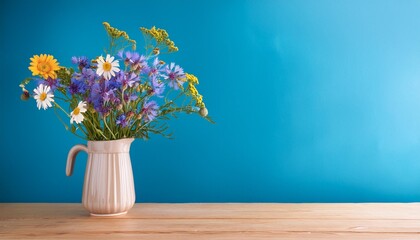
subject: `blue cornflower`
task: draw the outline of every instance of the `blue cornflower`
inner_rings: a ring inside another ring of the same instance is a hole
[[[74,77],[71,80],[71,82],[68,89],[70,94],[72,95],[77,94],[84,94],[87,90],[88,86],[87,85],[83,79],[78,79]]]
[[[127,118],[125,114],[122,114],[118,116],[116,120],[116,124],[122,127],[123,128],[124,128],[132,124],[132,120],[128,118]]]
[[[158,114],[159,107],[156,101],[149,101],[144,104],[142,109],[141,112],[142,115],[146,123],[154,120]]]
[[[79,57],[73,56],[71,60],[73,64],[77,64],[79,68],[79,69],[88,68],[90,67],[90,62],[88,58],[84,56]]]
[[[164,71],[163,66],[163,65],[156,56],[152,64],[153,65],[149,67],[148,66],[146,70],[145,68],[145,73],[149,75],[151,77],[157,77],[161,75],[161,71]]]
[[[139,76],[132,72],[131,73],[129,72],[125,73],[121,71],[117,76],[116,81],[122,85],[123,89],[127,88],[127,86],[129,87],[133,87],[135,83],[139,81]]]
[[[48,79],[42,79],[38,78],[34,79],[37,81],[38,85],[43,84],[45,86],[49,86],[51,89],[51,91],[55,91],[57,88],[63,86],[60,83],[61,79],[54,79],[50,77],[46,78]]]
[[[138,97],[138,95],[134,93],[132,94],[124,94],[124,101],[128,103],[131,101],[135,101]]]
[[[81,77],[87,82],[89,86],[91,86],[95,83],[96,77],[96,72],[89,68],[83,68],[82,71]]]
[[[166,65],[165,69],[166,75],[164,75],[164,79],[169,79],[169,83],[168,85],[176,90],[178,90],[180,86],[182,86],[185,81],[185,74],[183,70],[179,65],[175,65],[174,63],[169,64],[171,65]]]
[[[164,82],[163,82],[156,77],[152,77],[151,79],[152,87],[152,94],[158,97],[163,97],[162,95],[165,89],[165,85]]]
[[[105,106],[105,100],[103,100],[107,98],[103,96],[108,94],[105,91],[102,86],[105,84],[99,84],[101,83],[96,83],[91,86],[90,90],[90,94],[88,100],[88,101],[94,108],[97,112],[103,115],[105,115],[109,113],[111,109],[111,107],[109,106]]]
[[[111,101],[113,101],[116,97],[114,91],[114,89],[109,89],[111,90],[106,91],[102,94],[104,103]]]
[[[146,66],[147,68],[147,60],[145,56],[141,55],[138,54],[140,53],[127,51],[126,52],[122,51],[119,51],[118,54],[119,57],[123,60],[125,65],[127,66],[131,66],[132,70],[136,71],[141,70],[143,70]]]
[[[123,60],[125,65],[130,65],[139,60],[140,58],[139,54],[136,52],[132,52],[128,51],[124,52],[125,51],[119,51],[117,55]],[[125,58],[124,56],[125,54]]]

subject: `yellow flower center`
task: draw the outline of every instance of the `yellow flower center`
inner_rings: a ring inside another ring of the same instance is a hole
[[[49,72],[51,69],[50,65],[44,62],[43,63],[39,63],[38,66],[38,70],[41,72]]]
[[[73,112],[74,115],[78,115],[80,113],[80,109],[77,107],[76,107]]]
[[[47,98],[47,95],[44,91],[43,93],[41,93],[39,98],[42,102],[43,101]]]
[[[110,63],[109,62],[105,62],[103,65],[103,70],[106,71],[110,71],[112,67]]]

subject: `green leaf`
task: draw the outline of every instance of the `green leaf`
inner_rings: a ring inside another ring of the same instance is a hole
[[[77,129],[74,124],[73,126],[72,124],[70,132],[71,131],[73,133],[75,133]]]

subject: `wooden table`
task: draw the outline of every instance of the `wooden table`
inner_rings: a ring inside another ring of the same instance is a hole
[[[235,204],[137,204],[127,215],[118,217],[90,217],[80,204],[0,204],[0,239],[166,239],[198,240],[205,239],[320,239],[349,239],[353,240],[362,239],[420,239],[420,203],[395,204]]]

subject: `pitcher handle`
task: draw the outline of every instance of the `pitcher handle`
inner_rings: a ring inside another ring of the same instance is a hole
[[[87,153],[88,153],[88,149],[86,145],[79,144],[74,146],[70,149],[70,150],[68,154],[66,169],[66,174],[67,176],[71,176],[73,172],[75,161],[77,155],[80,151],[84,151]]]

